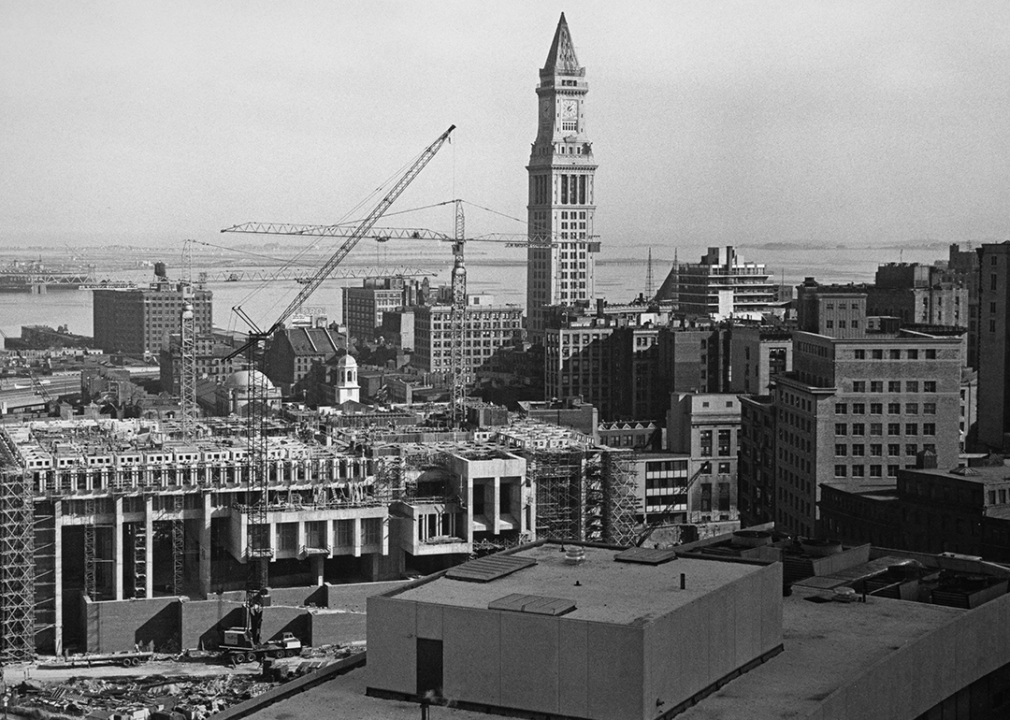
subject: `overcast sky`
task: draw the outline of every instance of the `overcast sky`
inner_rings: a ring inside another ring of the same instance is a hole
[[[712,2],[378,2],[116,2],[0,0],[0,243],[92,244],[106,242],[167,245],[189,237],[220,242],[219,228],[246,221],[335,222],[449,126],[457,124],[453,145],[445,147],[393,209],[405,209],[460,196],[509,216],[525,217],[526,163],[536,131],[536,86],[561,10],[565,12],[589,85],[586,119],[597,162],[597,230],[607,247],[644,255],[644,248],[805,241],[854,244],[1006,238],[1010,181],[1010,2],[839,2]],[[522,225],[506,218],[471,212],[467,221],[478,231],[522,232]]]

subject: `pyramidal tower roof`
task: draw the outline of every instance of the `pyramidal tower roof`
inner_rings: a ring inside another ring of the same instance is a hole
[[[580,74],[580,67],[575,52],[574,46],[564,13],[562,12],[556,31],[545,65],[541,72],[543,74]]]

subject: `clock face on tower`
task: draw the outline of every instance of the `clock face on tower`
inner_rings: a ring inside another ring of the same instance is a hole
[[[578,106],[577,101],[573,100],[565,100],[562,105],[562,120],[575,120],[577,116]]]

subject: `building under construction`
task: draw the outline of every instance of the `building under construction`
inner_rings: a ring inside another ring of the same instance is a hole
[[[31,658],[34,654],[131,648],[143,638],[176,650],[213,641],[203,628],[182,627],[184,609],[168,610],[166,603],[183,597],[191,609],[209,598],[233,597],[247,587],[254,556],[268,558],[270,591],[352,581],[396,579],[407,573],[424,573],[539,537],[625,543],[635,534],[635,473],[631,453],[599,446],[577,433],[530,421],[482,431],[431,434],[421,427],[336,434],[325,422],[293,424],[276,418],[264,421],[265,463],[262,476],[251,464],[246,422],[235,418],[201,419],[187,442],[179,424],[138,419],[38,421],[0,427],[2,597],[0,601],[3,662]]]

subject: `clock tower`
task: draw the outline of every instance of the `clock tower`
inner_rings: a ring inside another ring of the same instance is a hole
[[[528,223],[531,244],[528,250],[527,299],[528,327],[533,341],[542,342],[547,306],[592,303],[594,295],[594,254],[599,244],[592,241],[595,204],[594,172],[596,168],[585,127],[585,97],[588,91],[584,68],[579,65],[566,20],[562,13],[536,92],[539,104],[539,125],[529,162]],[[548,246],[545,238],[554,238]]]

